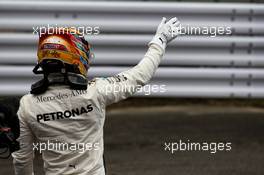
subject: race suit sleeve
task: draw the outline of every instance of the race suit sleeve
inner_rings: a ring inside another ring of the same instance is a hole
[[[107,105],[114,103],[127,98],[127,97],[131,96],[141,87],[147,84],[153,76],[161,60],[164,53],[164,49],[163,49],[159,46],[155,44],[151,44],[149,47],[147,52],[144,57],[136,66],[129,70],[122,72],[115,76],[102,79],[99,81],[98,86],[99,91],[102,96],[104,103]]]
[[[33,169],[33,163],[34,153],[32,147],[34,138],[30,128],[29,127],[27,121],[26,122],[25,117],[24,106],[22,101],[21,99],[19,108],[18,113],[17,112],[20,122],[20,135],[18,139],[18,140],[20,144],[20,149],[12,154],[13,160],[14,169],[15,171],[15,175],[29,175],[34,174]]]

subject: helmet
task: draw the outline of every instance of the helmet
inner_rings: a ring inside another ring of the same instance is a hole
[[[38,50],[37,57],[38,55],[38,65],[34,68],[33,72],[36,74],[44,74],[44,80],[42,80],[42,85],[45,81],[46,84],[55,83],[66,83],[71,85],[75,89],[87,89],[87,74],[90,63],[92,56],[90,49],[91,49],[90,45],[85,39],[77,30],[70,28],[56,28],[56,30],[49,30],[45,32],[40,32]],[[40,67],[43,71],[37,71]]]
[[[54,31],[53,32],[49,31],[41,35],[40,36],[39,40],[38,53],[38,63],[40,63],[45,60],[58,60],[63,62],[63,63],[75,66],[77,69],[72,70],[74,71],[73,73],[79,74],[85,77],[86,79],[88,69],[89,67],[91,57],[90,50],[90,46],[88,42],[75,30],[70,28],[59,28],[58,30]]]

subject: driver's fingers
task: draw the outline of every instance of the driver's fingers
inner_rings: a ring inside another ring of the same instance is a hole
[[[166,23],[166,19],[167,18],[163,17],[159,25],[159,27],[165,24]]]
[[[180,21],[176,21],[173,25],[173,27],[178,27],[180,25]]]
[[[175,17],[171,19],[166,23],[170,25],[173,24],[174,24],[179,20]]]

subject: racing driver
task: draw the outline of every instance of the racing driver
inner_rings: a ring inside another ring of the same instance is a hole
[[[117,102],[133,95],[136,91],[138,86],[142,87],[147,84],[154,74],[164,54],[167,44],[177,36],[180,23],[176,17],[169,20],[162,19],[158,27],[155,35],[148,45],[148,51],[140,62],[134,67],[113,77],[103,78],[96,78],[90,81],[87,80],[87,74],[90,62],[92,56],[89,43],[77,32],[69,28],[64,28],[57,30],[53,33],[49,32],[40,35],[38,49],[38,63],[33,71],[36,74],[42,74],[44,78],[32,85],[30,94],[23,96],[20,101],[20,106],[18,112],[20,123],[20,136],[18,140],[20,143],[20,149],[12,154],[14,167],[16,175],[29,175],[34,174],[33,169],[33,165],[34,151],[41,150],[44,163],[44,170],[46,175],[105,175],[105,170],[103,158],[104,147],[103,132],[105,117],[105,110],[107,105]]]

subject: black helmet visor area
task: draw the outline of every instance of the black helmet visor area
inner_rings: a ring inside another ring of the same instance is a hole
[[[47,60],[43,60],[41,63],[37,64],[33,70],[33,73],[38,74],[42,74],[46,75],[44,74],[51,73],[62,72],[64,71],[65,73],[65,66],[63,62],[59,60],[55,59],[45,59]],[[41,70],[38,69],[42,68],[41,69]]]

